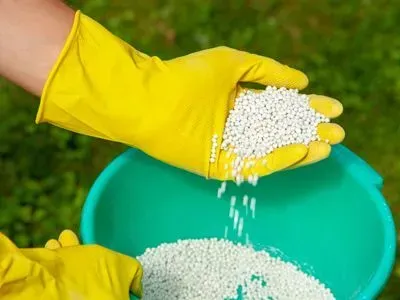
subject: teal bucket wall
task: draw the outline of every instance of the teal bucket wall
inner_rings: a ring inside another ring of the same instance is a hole
[[[95,243],[131,256],[138,256],[148,247],[155,247],[162,242],[173,242],[179,239],[215,237],[223,238],[226,225],[232,224],[228,216],[230,195],[242,196],[246,194],[257,198],[256,218],[245,220],[245,227],[255,248],[268,248],[270,252],[298,265],[305,271],[313,275],[331,289],[337,299],[374,299],[380,292],[389,278],[395,260],[396,234],[392,216],[387,204],[381,193],[382,179],[371,167],[344,146],[340,145],[334,147],[329,159],[313,165],[279,173],[260,179],[257,186],[228,184],[227,191],[221,200],[216,197],[219,182],[205,179],[162,163],[149,157],[138,150],[130,149],[119,156],[102,172],[91,189],[84,206],[81,223],[81,236],[85,244]],[[233,241],[245,242],[230,232],[228,238]]]

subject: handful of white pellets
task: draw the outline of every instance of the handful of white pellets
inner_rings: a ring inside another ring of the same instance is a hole
[[[265,251],[256,251],[250,244],[250,232],[246,231],[245,219],[256,217],[256,198],[244,194],[243,199],[233,196],[227,199],[228,219],[230,223],[224,227],[224,239],[216,239],[185,240],[169,244],[162,244],[156,248],[148,249],[137,259],[142,263],[144,270],[143,286],[144,290],[144,299],[149,300],[175,299],[180,300],[221,300],[244,299],[259,300],[290,299],[329,300],[334,298],[330,290],[313,277],[304,273],[293,264],[272,257]],[[237,97],[234,108],[230,112],[226,122],[220,149],[227,151],[228,156],[233,153],[237,156],[230,166],[225,166],[226,177],[233,177],[237,185],[244,182],[243,169],[253,167],[255,159],[263,159],[275,149],[292,144],[308,144],[313,141],[318,141],[317,126],[330,120],[310,107],[308,96],[299,94],[297,90],[290,90],[283,88],[267,87],[265,91],[260,92],[246,91]],[[212,139],[210,163],[215,163],[218,147],[218,137],[216,133]],[[217,193],[217,198],[223,198],[228,184],[223,181]],[[246,180],[254,186],[258,184],[258,174],[252,173]],[[234,238],[245,238],[245,245],[237,244],[227,240],[228,235]]]
[[[321,123],[326,123],[330,121],[327,117],[316,111],[309,104],[309,97],[303,94],[299,94],[298,90],[272,87],[267,87],[264,91],[256,92],[250,90],[246,90],[236,98],[234,107],[230,112],[225,125],[221,149],[227,151],[228,155],[236,154],[236,159],[231,166],[226,166],[226,170],[231,169],[232,174],[226,174],[227,176],[232,175],[235,179],[235,181],[241,183],[244,179],[241,173],[244,167],[251,167],[253,159],[261,159],[278,148],[293,144],[302,144],[307,145],[311,142],[320,140],[317,131],[317,126]],[[214,134],[212,142],[212,146],[210,162],[214,162],[216,155],[215,151],[218,134]]]
[[[225,126],[225,130],[223,138],[222,148],[226,150],[232,148],[234,153],[243,158],[262,158],[277,148],[292,144],[303,144],[307,145],[313,141],[319,140],[317,133],[317,124],[329,122],[330,120],[310,107],[308,95],[303,94],[299,94],[297,90],[283,88],[267,87],[266,90],[258,93],[253,91],[248,90],[241,94],[236,100],[234,108],[231,110]]]

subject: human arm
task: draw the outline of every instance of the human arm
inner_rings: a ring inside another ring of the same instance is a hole
[[[0,75],[6,78],[25,89],[36,96],[40,96],[50,71],[61,51],[72,26],[74,18],[74,11],[63,2],[59,0],[0,0]]]

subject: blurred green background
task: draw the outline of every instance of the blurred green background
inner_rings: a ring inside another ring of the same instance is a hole
[[[209,47],[225,45],[272,57],[304,71],[310,77],[310,85],[306,92],[324,94],[340,99],[345,107],[345,112],[338,122],[344,126],[347,132],[345,144],[369,162],[385,179],[384,193],[389,202],[397,223],[400,219],[400,161],[398,157],[400,146],[400,8],[398,1],[371,0],[325,1],[311,0],[307,1],[293,0],[284,1],[264,0],[149,0],[145,1],[125,0],[70,0],[70,4],[96,19],[116,34],[144,52],[164,58],[171,58]],[[10,236],[20,246],[42,245],[46,239],[54,237],[64,228],[78,229],[81,208],[88,189],[96,176],[114,156],[123,150],[124,146],[73,134],[48,125],[35,126],[34,122],[38,100],[0,78],[0,229]],[[381,299],[400,299],[400,265],[398,265]]]

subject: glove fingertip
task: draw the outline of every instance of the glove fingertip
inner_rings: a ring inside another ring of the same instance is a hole
[[[271,58],[261,56],[253,54],[247,54],[244,67],[240,68],[241,74],[239,82],[250,82],[257,83],[268,86],[284,87],[288,88],[301,90],[308,86],[309,80],[307,76],[302,72],[281,63]]]
[[[313,109],[329,118],[336,118],[342,114],[343,112],[343,106],[341,102],[333,98],[327,97],[328,96],[316,95],[309,95],[310,105]]]
[[[345,136],[345,132],[343,128],[339,125],[335,123],[322,123],[317,126],[317,132],[321,139],[326,142],[332,145],[338,144],[342,142],[344,140]]]
[[[294,169],[312,164],[323,160],[329,157],[329,156],[331,152],[331,147],[328,143],[318,141],[314,141],[309,144],[309,148],[308,153],[305,158],[291,167],[290,169]]]
[[[55,239],[51,239],[47,241],[44,247],[45,248],[50,250],[54,250],[59,248],[61,247],[60,243],[56,240]]]
[[[68,230],[68,229],[61,232],[58,239],[62,247],[76,246],[79,245],[79,240],[76,234],[71,230]]]
[[[308,147],[302,144],[295,144],[287,146],[274,150],[267,158],[267,164],[271,170],[277,171],[285,169],[296,163],[305,157],[308,151]]]
[[[288,81],[287,87],[290,88],[294,88],[300,90],[301,90],[307,87],[309,83],[309,80],[307,76],[302,72],[296,69],[290,68],[291,70],[292,75],[287,79]]]
[[[296,89],[301,90],[307,87],[309,83],[309,80],[306,74],[299,70],[283,64],[271,59],[263,59],[263,67],[258,70],[264,72],[264,84],[269,85],[280,87],[284,87],[292,89]]]

